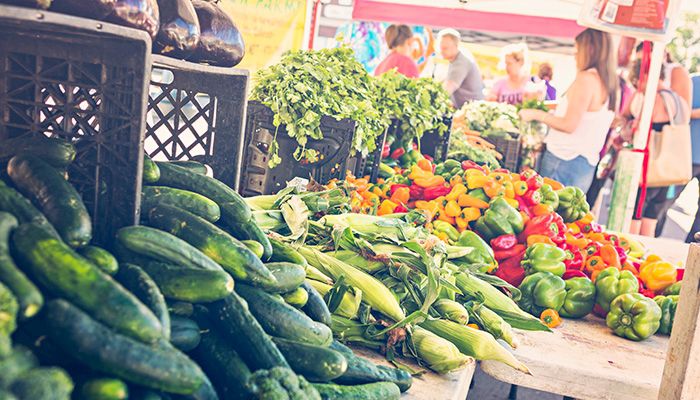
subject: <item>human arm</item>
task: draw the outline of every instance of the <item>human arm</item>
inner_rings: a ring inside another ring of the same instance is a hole
[[[691,119],[700,119],[700,108],[696,108],[691,111]]]
[[[451,62],[448,71],[447,77],[443,84],[448,93],[451,95],[460,87],[468,75],[471,69],[470,64],[465,60],[467,59],[462,59],[458,58]]]
[[[692,104],[692,82],[688,72],[684,67],[678,66],[672,69],[671,74],[670,86],[671,90],[675,92],[690,105]]]

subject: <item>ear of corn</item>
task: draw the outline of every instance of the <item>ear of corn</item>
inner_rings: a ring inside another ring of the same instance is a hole
[[[331,328],[335,337],[344,342],[349,342],[359,344],[376,350],[380,350],[385,345],[386,337],[381,337],[375,340],[367,337],[364,333],[370,325],[363,324],[358,321],[349,319],[336,315],[332,315]]]
[[[482,304],[473,304],[472,309],[479,317],[483,323],[484,329],[493,335],[497,339],[501,339],[508,343],[512,348],[516,348],[517,346],[513,337],[512,327],[502,318],[499,315]]]
[[[264,231],[278,231],[285,228],[287,226],[283,218],[281,211],[273,210],[268,211],[264,210],[262,211],[253,211],[253,217],[256,224]]]
[[[350,250],[339,250],[327,253],[335,258],[362,270],[368,273],[373,274],[386,268],[385,265],[382,261],[372,261],[365,258],[362,255]]]
[[[344,276],[347,283],[351,286],[362,291],[363,301],[375,310],[378,311],[397,322],[401,321],[405,319],[405,315],[397,300],[389,289],[378,280],[372,276],[356,268],[319,251],[305,246],[301,246],[299,251],[309,264],[331,275],[333,279],[337,280],[340,276]]]
[[[334,311],[333,313],[343,317],[352,319],[357,317],[358,312],[362,298],[362,292],[358,289],[355,294],[345,292],[339,306]],[[334,287],[318,281],[307,279],[306,281],[323,296],[324,296]]]
[[[473,357],[478,360],[492,360],[501,362],[515,369],[525,373],[530,374],[529,369],[502,346],[488,333],[484,331],[478,330],[446,320],[425,320],[420,326],[451,342],[464,354]]]
[[[469,316],[468,312],[463,305],[454,301],[447,299],[439,299],[433,303],[433,306],[438,313],[444,318],[451,321],[464,325],[469,324]]]
[[[249,207],[253,210],[272,210],[278,198],[278,195],[258,195],[260,196],[248,197],[244,198],[244,200]]]
[[[411,334],[413,345],[419,359],[426,363],[429,368],[439,373],[446,373],[460,368],[473,361],[473,359],[461,353],[457,347],[449,341],[425,329],[418,327],[414,327]]]
[[[409,240],[418,236],[422,231],[422,229],[408,224],[401,219],[370,215],[350,213],[345,214],[327,215],[320,219],[319,222],[328,227],[349,227],[361,234],[369,236],[373,236],[377,235],[390,237],[397,240]]]
[[[311,265],[307,265],[305,269],[306,277],[313,280],[318,281],[331,285],[333,284],[333,279],[328,276],[317,268]]]

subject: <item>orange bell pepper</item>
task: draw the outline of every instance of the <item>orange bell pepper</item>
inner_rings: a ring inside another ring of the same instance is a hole
[[[414,179],[413,182],[418,186],[425,188],[433,187],[437,186],[444,185],[445,179],[441,176],[430,175],[432,176],[421,177]]]
[[[657,261],[648,263],[640,268],[639,276],[647,288],[658,293],[677,281],[677,276],[676,267],[671,263],[664,261]]]
[[[587,258],[585,264],[585,270],[591,275],[591,279],[595,281],[594,276],[599,272],[603,270],[608,267],[607,265],[600,256],[592,256]]]
[[[503,185],[499,182],[490,180],[484,184],[483,189],[486,195],[490,198],[501,196],[505,195],[505,189]]]
[[[410,189],[407,187],[401,187],[397,189],[396,189],[392,195],[390,199],[393,202],[397,204],[404,204],[404,205],[409,202],[410,196]]]
[[[566,243],[577,247],[580,249],[584,249],[589,244],[589,240],[585,238],[577,238],[569,232],[565,232],[565,239]]]
[[[533,235],[529,235],[527,238],[527,246],[529,247],[537,243],[543,243],[551,245],[555,245],[551,238],[545,235],[540,235],[537,234]]]
[[[467,181],[467,186],[470,190],[472,189],[481,188],[485,186],[490,180],[487,176],[483,175],[479,175],[473,174],[472,175],[468,175],[466,179]]]
[[[446,199],[450,201],[455,200],[455,201],[462,195],[467,193],[467,187],[460,183],[455,185],[454,185],[451,190],[445,197]]]
[[[485,209],[489,207],[488,202],[482,200],[468,194],[463,194],[459,196],[458,201],[459,206],[464,207],[474,207],[482,209]]]
[[[423,158],[419,160],[418,159],[417,166],[423,170],[428,172],[433,173],[432,163],[428,160],[424,158]]]
[[[559,190],[563,188],[565,186],[559,182],[550,178],[544,177],[543,179],[543,183],[551,186],[553,190]]]
[[[622,268],[619,256],[614,246],[609,244],[605,244],[600,249],[600,256],[605,264],[609,267],[614,267],[618,269]]]
[[[560,325],[562,321],[560,317],[558,312],[554,309],[547,309],[542,312],[540,316],[540,320],[549,328],[555,328]]]
[[[554,212],[553,208],[550,205],[546,204],[538,204],[534,206],[533,206],[531,210],[532,212],[535,216],[546,215],[550,214]]]
[[[461,210],[456,200],[449,200],[445,207],[445,214],[450,217],[456,217],[460,214]]]

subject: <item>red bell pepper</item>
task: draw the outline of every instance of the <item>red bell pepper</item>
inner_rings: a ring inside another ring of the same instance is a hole
[[[423,194],[423,199],[427,201],[433,200],[439,197],[445,196],[451,192],[451,188],[443,185],[436,186],[430,187],[424,189]]]
[[[620,263],[623,264],[627,261],[627,254],[623,248],[618,245],[614,245],[616,251],[617,251],[619,259],[620,259]]]
[[[597,242],[592,242],[583,250],[586,252],[586,256],[589,257],[597,255],[599,255],[601,246],[601,244]]]
[[[571,270],[567,269],[563,275],[561,279],[566,280],[576,277],[587,277],[587,276],[583,271],[579,270]]]
[[[531,218],[527,223],[524,230],[520,233],[519,238],[520,242],[525,242],[530,235],[543,235],[549,237],[556,243],[560,243],[565,240],[564,235],[567,228],[561,217],[556,213],[550,213]]]
[[[391,153],[390,157],[395,160],[397,160],[403,155],[407,152],[406,151],[404,148],[400,147],[391,152]]]
[[[381,157],[382,159],[389,158],[391,151],[390,145],[386,144],[383,145]]]
[[[531,189],[529,191],[525,193],[526,194],[522,196],[526,204],[531,207],[540,204],[542,200],[542,195],[540,191]]]
[[[543,184],[543,179],[541,176],[537,175],[533,175],[533,176],[528,177],[526,181],[527,184],[529,189],[535,191],[540,188]]]
[[[565,265],[567,270],[582,270],[584,266],[583,263],[583,256],[579,248],[571,244],[563,243],[562,246],[567,256],[564,260]]]
[[[499,262],[499,268],[495,271],[495,275],[512,285],[518,287],[521,283],[525,276],[525,269],[521,266],[522,256],[516,256],[500,261]]]
[[[505,234],[507,235],[502,235],[495,238],[490,241],[491,248],[495,251],[499,251],[506,250],[510,249],[518,243],[516,236],[511,234]]]
[[[524,170],[520,173],[522,180],[526,180],[534,176],[539,176],[537,172],[534,170],[529,168]]]
[[[419,186],[415,184],[412,184],[409,188],[409,194],[411,199],[420,200],[422,200],[424,195],[424,188]]]
[[[518,256],[522,257],[526,250],[526,246],[521,244],[517,244],[508,249],[502,250],[494,250],[494,258],[499,261]]]
[[[676,271],[676,281],[682,281],[684,276],[685,268],[678,268]]]
[[[501,173],[510,174],[511,172],[510,170],[503,168],[499,168],[495,169],[491,172]]]
[[[639,284],[639,288],[638,292],[646,297],[652,298],[652,299],[656,296],[655,292],[646,288],[643,281],[642,282],[641,278],[637,277]]]
[[[483,171],[484,171],[483,167],[473,161],[469,160],[463,160],[461,164],[463,170],[476,169]]]
[[[409,185],[401,184],[392,184],[389,191],[389,195],[391,196],[395,193],[394,192],[400,188],[409,188]]]
[[[408,211],[408,209],[403,204],[399,204],[394,210],[394,213],[407,213]]]

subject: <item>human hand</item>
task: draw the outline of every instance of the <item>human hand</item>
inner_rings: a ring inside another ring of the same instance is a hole
[[[539,110],[529,109],[524,109],[519,112],[519,114],[520,118],[525,122],[529,122],[535,120],[540,120],[541,122],[542,118],[541,115],[543,112]]]

